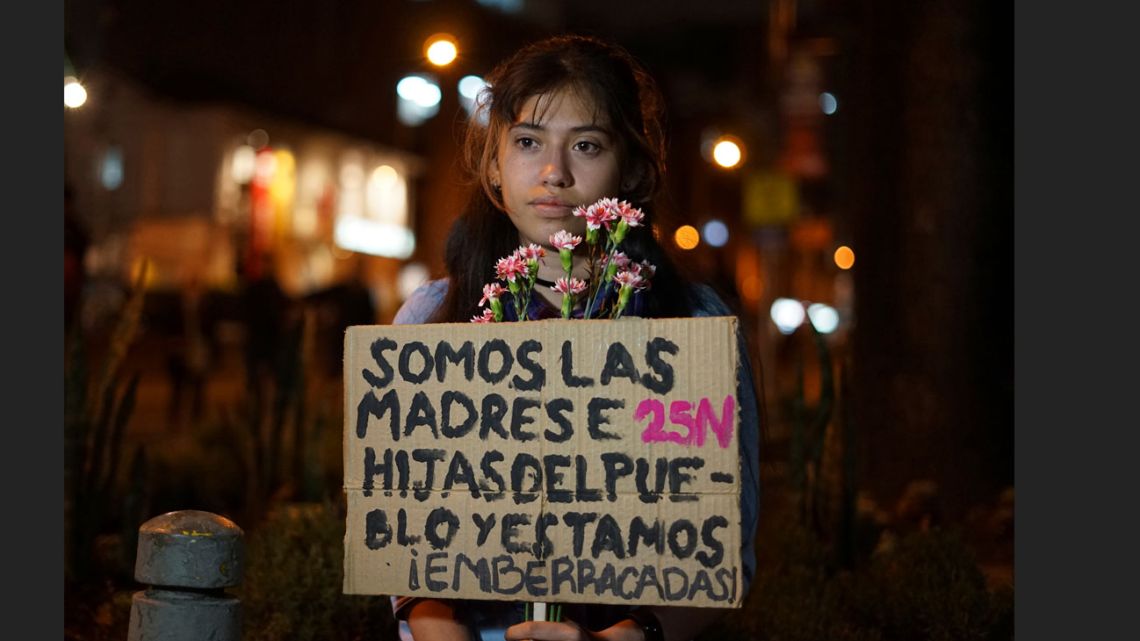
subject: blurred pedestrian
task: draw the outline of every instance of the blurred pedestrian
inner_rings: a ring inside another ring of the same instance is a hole
[[[241,304],[245,333],[245,364],[247,387],[252,394],[257,407],[261,407],[262,399],[271,397],[267,392],[273,385],[282,355],[284,331],[289,300],[277,280],[272,255],[266,255],[251,281],[247,282],[241,292]]]
[[[373,292],[367,283],[363,261],[358,259],[350,277],[332,288],[331,297],[335,312],[335,317],[331,339],[328,345],[330,374],[339,375],[342,371],[344,335],[349,326],[376,324],[377,306]]]

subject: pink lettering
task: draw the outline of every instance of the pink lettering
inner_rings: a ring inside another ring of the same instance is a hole
[[[717,418],[708,399],[703,397],[699,404],[697,415],[698,429],[702,442],[706,425],[710,427],[716,436],[718,444],[722,449],[729,447],[733,435],[735,408],[735,399],[733,395],[727,395],[723,401],[721,418]]]
[[[635,420],[641,421],[649,416],[649,421],[641,435],[643,443],[670,442],[688,446],[703,447],[706,440],[706,430],[710,429],[715,434],[718,446],[725,450],[730,446],[734,431],[735,399],[734,395],[727,395],[723,402],[719,417],[708,398],[700,398],[694,418],[692,402],[684,400],[674,400],[669,403],[669,420],[672,425],[684,428],[684,432],[664,430],[665,418],[665,407],[662,401],[655,399],[645,399],[639,403],[635,411]]]

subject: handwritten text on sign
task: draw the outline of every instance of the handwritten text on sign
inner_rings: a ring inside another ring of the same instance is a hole
[[[345,345],[345,485],[347,496],[345,592],[349,593],[576,602],[612,602],[718,606],[738,606],[741,595],[735,317],[693,319],[634,319],[619,321],[545,321],[483,325],[360,326],[348,329]]]

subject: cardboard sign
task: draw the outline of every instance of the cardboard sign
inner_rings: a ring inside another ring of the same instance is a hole
[[[344,593],[562,602],[590,602],[738,607],[742,599],[736,317],[689,319],[643,319],[350,327],[346,333],[344,466],[347,507]]]

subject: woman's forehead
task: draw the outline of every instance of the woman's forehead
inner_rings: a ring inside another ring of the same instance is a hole
[[[571,115],[585,124],[608,128],[608,119],[593,95],[581,88],[575,87],[562,87],[529,96],[522,103],[512,124],[525,124],[540,125],[547,121],[553,114]]]

